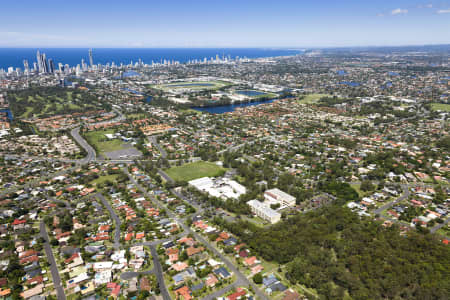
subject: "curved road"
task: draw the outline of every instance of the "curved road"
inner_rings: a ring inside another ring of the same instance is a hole
[[[114,221],[115,223],[114,242],[114,247],[117,251],[120,247],[120,235],[121,229],[120,231],[121,222],[120,218],[119,218],[110,204],[104,197],[101,193],[98,193],[94,196],[101,200],[107,209],[111,217]]]
[[[87,156],[79,161],[80,164],[83,164],[96,160],[96,153],[92,146],[88,144],[86,140],[80,136],[79,131],[80,131],[80,127],[76,127],[78,128],[74,128],[71,132],[72,137],[76,140],[78,144],[86,150],[87,154]]]

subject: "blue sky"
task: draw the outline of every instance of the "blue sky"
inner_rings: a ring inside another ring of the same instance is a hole
[[[319,47],[389,45],[450,44],[450,1],[380,0],[277,0],[273,1],[255,0],[187,0],[181,1],[137,0],[107,1],[99,0],[55,1],[5,0],[1,2],[0,19],[0,47],[302,47]]]

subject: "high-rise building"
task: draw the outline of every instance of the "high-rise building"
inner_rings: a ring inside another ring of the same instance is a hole
[[[28,60],[23,60],[24,70],[27,74],[29,71],[29,65]]]
[[[37,71],[40,73],[42,73],[43,72],[42,57],[39,50],[37,50],[36,59],[37,59],[38,69]]]
[[[89,57],[90,67],[92,68],[94,66],[93,61],[93,56],[92,49],[89,49]]]
[[[48,62],[46,56],[46,55],[44,52],[41,56],[41,60],[43,67],[43,73],[48,73],[49,69]]]
[[[48,73],[52,73],[53,75],[55,68],[54,63],[52,59],[48,59]]]

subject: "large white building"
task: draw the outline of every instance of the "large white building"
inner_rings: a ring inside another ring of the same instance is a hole
[[[265,200],[270,204],[280,204],[281,208],[286,207],[290,207],[295,206],[296,202],[296,198],[282,191],[277,188],[276,188],[265,191],[264,196]]]
[[[205,177],[189,181],[189,185],[194,187],[198,190],[206,192],[212,196],[225,199],[231,198],[232,199],[238,199],[242,195],[246,193],[246,188],[237,182],[226,178],[214,178]]]
[[[258,216],[259,217],[273,224],[281,220],[281,214],[279,213],[257,200],[251,200],[246,203],[250,206],[252,212]]]

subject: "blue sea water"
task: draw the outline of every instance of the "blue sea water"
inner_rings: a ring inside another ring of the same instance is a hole
[[[190,60],[202,60],[206,57],[208,59],[215,58],[217,54],[220,58],[229,56],[233,59],[237,57],[257,58],[261,57],[288,56],[302,54],[301,50],[283,49],[257,48],[93,48],[93,55],[94,64],[103,64],[115,62],[116,65],[124,64],[128,64],[132,61],[137,63],[140,58],[144,63],[151,64],[153,60],[155,63],[165,61],[163,60],[177,61],[184,63]],[[89,61],[88,52],[88,48],[0,48],[0,68],[16,67],[23,68],[23,60],[27,59],[31,68],[36,60],[36,52],[46,53],[47,58],[52,58],[56,66],[59,62],[73,66],[81,63],[82,58],[87,64]]]

